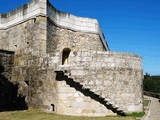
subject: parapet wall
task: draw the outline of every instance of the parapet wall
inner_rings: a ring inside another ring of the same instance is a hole
[[[97,20],[95,19],[80,17],[64,12],[62,12],[58,10],[56,10],[48,1],[47,10],[47,16],[59,26],[66,27],[64,28],[71,29],[76,31],[80,31],[94,33],[99,35],[104,46],[107,51],[109,51],[109,48],[101,29],[99,24]]]
[[[128,53],[112,52],[96,51],[82,51],[80,52],[75,52],[70,56],[73,56],[73,59],[71,59],[71,64],[77,64],[77,62],[82,62],[79,64],[83,65],[84,64],[88,64],[90,66],[98,68],[97,67],[103,68],[103,65],[105,68],[107,64],[107,68],[126,68],[135,69],[139,70],[142,69],[142,58],[140,56],[133,54]]]
[[[5,14],[0,14],[0,29],[6,29],[12,26],[16,25],[29,19],[34,18],[37,16],[42,15],[42,16],[46,16],[46,0],[32,0],[32,1],[16,9],[15,9],[12,11]]]
[[[104,46],[107,51],[109,50],[109,48],[105,40],[104,36],[97,20],[95,19],[86,18],[78,17],[68,13],[62,12],[58,10],[57,10],[50,4],[48,0],[30,0],[32,1],[28,3],[8,13],[4,14],[0,14],[0,30],[3,30],[11,27],[18,24],[26,21],[27,20],[36,18],[36,16],[44,16],[50,18],[53,22],[59,26],[63,27],[77,31],[89,32],[94,33],[99,35]]]

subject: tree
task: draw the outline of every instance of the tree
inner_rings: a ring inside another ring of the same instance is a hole
[[[160,93],[160,76],[150,76],[150,74],[146,73],[146,75],[144,75],[143,85],[144,89],[143,87],[144,91],[152,92],[159,93]]]

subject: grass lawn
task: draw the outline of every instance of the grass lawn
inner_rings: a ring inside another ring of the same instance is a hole
[[[135,120],[135,117],[129,117],[127,116],[128,117],[115,116],[99,117],[81,117],[71,116],[59,115],[52,113],[48,113],[42,112],[38,110],[30,109],[32,110],[16,111],[4,112],[0,112],[0,120]]]
[[[30,110],[17,111],[1,112],[0,113],[0,120],[136,120],[137,117],[141,117],[140,118],[145,114],[141,112],[142,113],[137,113],[127,114],[127,117],[118,116],[114,116],[98,117],[90,117],[74,116],[58,115],[58,114],[42,112],[38,110],[32,109],[28,109]],[[151,100],[145,99],[144,100],[144,107],[148,106],[148,105],[150,101]]]
[[[149,104],[151,100],[145,99],[144,100],[144,110],[145,112],[147,108],[146,108]]]
[[[144,107],[148,106],[148,105],[151,100],[144,99]]]

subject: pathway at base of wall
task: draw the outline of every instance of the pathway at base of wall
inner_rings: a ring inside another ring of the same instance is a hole
[[[147,114],[145,119],[143,120],[160,120],[160,104],[159,99],[147,96],[144,96],[148,99],[151,100],[151,101],[148,113]]]

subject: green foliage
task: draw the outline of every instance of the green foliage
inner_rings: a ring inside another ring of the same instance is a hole
[[[150,76],[147,72],[145,76],[144,74],[143,87],[144,91],[152,92],[156,93],[160,93],[160,76]]]

